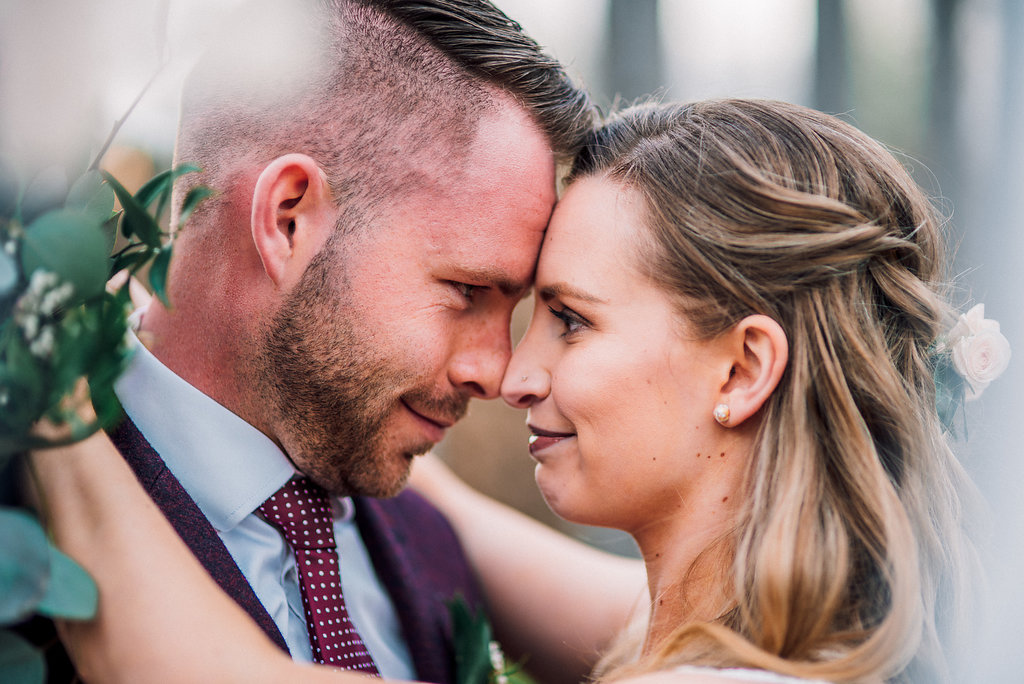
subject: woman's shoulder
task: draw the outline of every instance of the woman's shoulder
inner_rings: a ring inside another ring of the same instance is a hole
[[[763,670],[736,668],[721,669],[709,667],[689,666],[680,666],[667,670],[648,674],[625,680],[618,684],[748,684],[753,682],[767,684],[828,684],[819,680],[808,680]]]

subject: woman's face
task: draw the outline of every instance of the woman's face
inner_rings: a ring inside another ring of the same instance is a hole
[[[537,462],[536,479],[546,501],[557,514],[574,522],[618,528],[634,533],[653,522],[680,518],[680,513],[723,514],[735,485],[739,456],[721,448],[724,431],[711,415],[730,370],[716,342],[692,340],[668,296],[640,271],[636,237],[642,229],[640,196],[604,178],[584,178],[572,185],[554,211],[540,254],[535,287],[536,304],[529,329],[513,355],[502,385],[502,396],[513,406],[527,408],[532,433],[530,451]]]

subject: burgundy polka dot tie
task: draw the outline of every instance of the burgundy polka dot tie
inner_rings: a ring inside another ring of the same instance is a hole
[[[295,553],[310,641],[315,662],[329,664],[346,669],[379,675],[377,668],[350,618],[343,599],[340,582],[330,502],[324,489],[304,477],[295,477],[267,500],[259,509],[267,521],[279,529]]]

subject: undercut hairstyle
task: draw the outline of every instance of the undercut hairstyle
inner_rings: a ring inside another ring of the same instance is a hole
[[[624,111],[590,137],[569,178],[601,177],[639,194],[645,207],[635,263],[673,298],[688,330],[705,339],[719,335],[750,314],[768,315],[783,327],[789,342],[789,362],[780,383],[766,403],[747,469],[733,531],[705,556],[717,561],[730,601],[716,620],[682,621],[673,635],[641,658],[641,642],[624,640],[602,667],[608,679],[683,663],[764,668],[789,675],[833,681],[948,681],[955,678],[947,663],[959,640],[979,564],[967,532],[965,505],[977,495],[952,451],[936,411],[933,350],[939,333],[950,323],[941,218],[901,164],[880,144],[839,119],[795,105],[759,100],[719,100],[686,105],[644,105]]]
[[[302,0],[294,2],[258,2],[245,5],[227,31],[195,68],[184,88],[176,159],[199,165],[205,173],[191,175],[176,189],[179,199],[188,187],[203,182],[221,191],[230,189],[241,163],[264,163],[290,152],[306,153],[322,167],[339,206],[364,214],[420,188],[454,184],[474,141],[480,118],[504,101],[520,105],[546,137],[558,162],[570,160],[593,125],[594,109],[586,93],[573,84],[560,65],[489,1],[475,0]]]

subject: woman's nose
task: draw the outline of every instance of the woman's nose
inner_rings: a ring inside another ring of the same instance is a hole
[[[515,408],[528,408],[537,402],[547,397],[550,390],[550,373],[537,363],[527,363],[526,349],[521,345],[513,354],[501,385],[501,394],[506,403]]]

